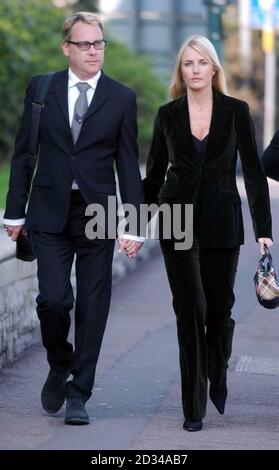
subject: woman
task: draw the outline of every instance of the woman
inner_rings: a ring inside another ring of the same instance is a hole
[[[240,152],[245,183],[256,239],[263,254],[264,244],[271,247],[271,221],[268,185],[258,156],[253,127],[247,103],[225,95],[226,89],[225,76],[211,41],[202,36],[193,36],[186,40],[179,51],[170,89],[173,100],[159,108],[155,121],[154,133],[147,164],[146,178],[144,182],[146,202],[193,204],[194,218],[194,241],[191,249],[182,251],[175,249],[174,239],[160,241],[173,298],[173,305],[177,320],[177,329],[179,346],[182,387],[182,400],[185,419],[183,427],[189,431],[198,431],[202,429],[207,400],[207,378],[210,383],[209,396],[220,414],[224,413],[227,390],[227,367],[231,353],[234,322],[230,315],[234,302],[233,290],[240,246],[244,241],[241,203],[236,184],[236,172],[237,150]]]

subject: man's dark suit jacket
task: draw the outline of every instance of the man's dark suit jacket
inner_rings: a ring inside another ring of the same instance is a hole
[[[147,164],[146,178],[144,182],[145,198],[149,204],[156,202],[185,203],[194,205],[194,229],[202,247],[235,247],[244,243],[244,236],[241,201],[236,184],[236,167],[238,150],[241,158],[244,179],[256,238],[271,237],[271,221],[268,185],[258,155],[253,126],[247,103],[214,91],[212,118],[209,133],[206,150],[202,159],[197,157],[191,133],[187,100],[185,96],[166,104],[159,108],[155,121],[154,134]]]
[[[45,100],[45,105],[41,115],[40,134],[40,156],[26,216],[26,226],[33,231],[44,231],[52,233],[60,233],[66,225],[69,208],[73,179],[75,179],[87,204],[100,203],[106,208],[108,196],[116,194],[114,164],[117,169],[122,203],[132,203],[138,208],[143,199],[142,187],[138,163],[136,108],[136,97],[133,91],[102,73],[97,85],[93,99],[86,114],[78,140],[74,146],[69,124],[68,107],[68,69],[54,75]],[[5,215],[6,219],[17,219],[24,218],[31,170],[28,156],[30,132],[30,121],[32,100],[39,77],[33,77],[27,90],[23,115],[15,146],[15,150],[12,160],[10,182]]]
[[[269,145],[265,150],[262,157],[262,162],[266,175],[271,178],[277,181],[279,181],[279,130],[277,130],[272,139]]]

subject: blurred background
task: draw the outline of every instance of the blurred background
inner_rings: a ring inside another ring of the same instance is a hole
[[[61,70],[68,65],[60,49],[62,24],[65,17],[73,11],[93,11],[99,14],[105,26],[105,37],[108,41],[104,70],[107,74],[133,88],[138,95],[140,161],[145,162],[152,133],[153,121],[157,107],[169,100],[168,86],[178,49],[186,37],[192,34],[203,34],[213,42],[225,69],[230,94],[248,102],[256,129],[257,141],[260,153],[268,144],[278,124],[279,117],[276,107],[276,90],[278,86],[277,62],[278,41],[276,37],[276,29],[279,23],[279,0],[94,0],[1,0],[0,8],[0,208],[4,207],[9,175],[9,162],[12,155],[15,136],[22,110],[26,86],[32,75]]]

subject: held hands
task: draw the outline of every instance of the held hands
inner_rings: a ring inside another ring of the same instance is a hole
[[[265,255],[264,246],[265,245],[269,248],[273,245],[273,241],[269,238],[260,238],[257,240],[258,242],[261,255]]]
[[[12,238],[11,239],[12,241],[16,241],[17,238],[21,231],[24,230],[24,225],[15,226],[7,225],[4,224],[4,228],[7,233],[8,236]]]
[[[118,238],[118,246],[119,244],[118,251],[120,253],[124,251],[125,251],[127,256],[130,258],[135,258],[143,245],[143,244],[144,243],[133,240],[122,238]]]

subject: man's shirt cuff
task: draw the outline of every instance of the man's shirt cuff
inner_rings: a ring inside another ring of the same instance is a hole
[[[7,219],[3,218],[3,223],[4,225],[17,226],[24,225],[25,223],[25,218],[19,219]]]
[[[136,236],[128,234],[126,234],[124,233],[121,237],[121,238],[135,241],[143,243],[145,242],[145,237]]]

